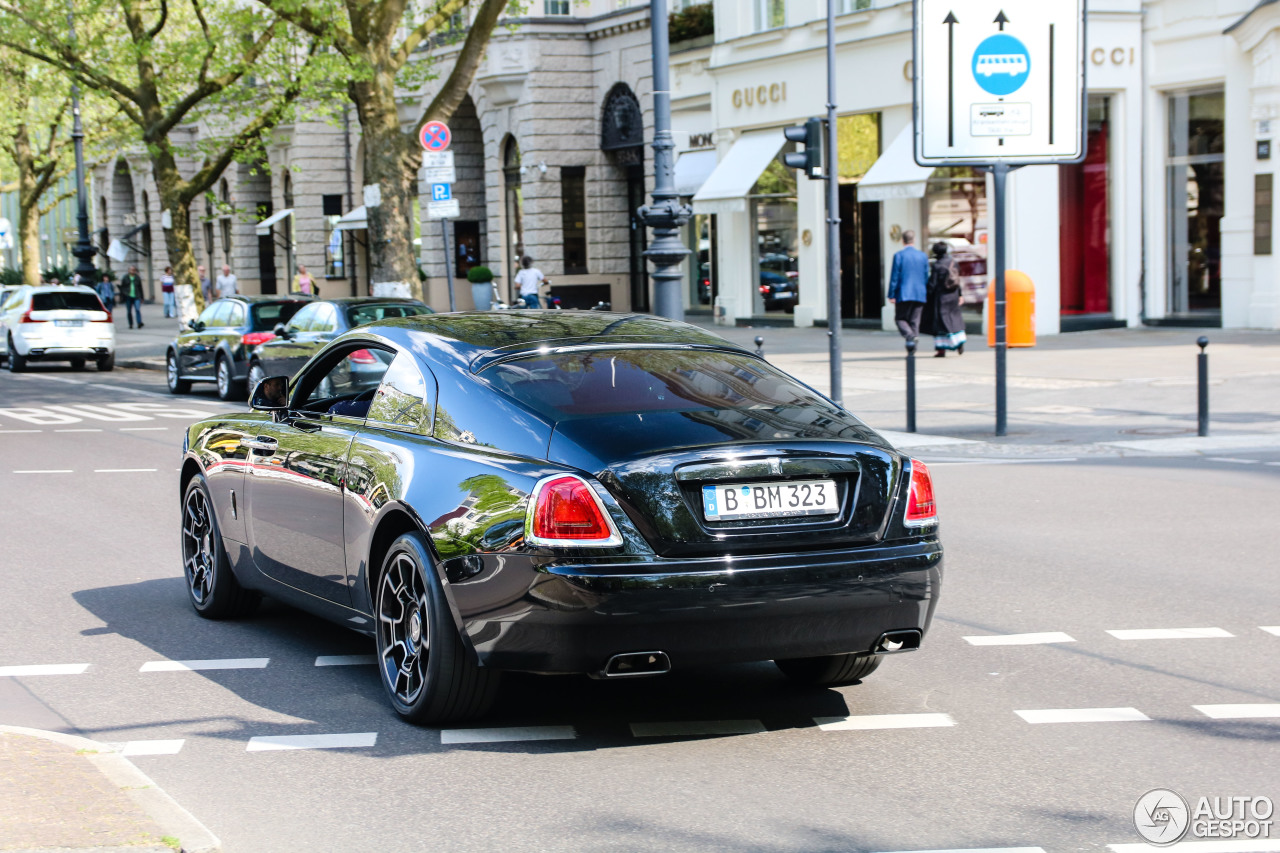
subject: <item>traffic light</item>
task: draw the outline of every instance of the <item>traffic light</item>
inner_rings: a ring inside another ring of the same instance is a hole
[[[809,178],[823,178],[822,138],[823,132],[823,121],[818,118],[809,118],[804,125],[784,128],[785,139],[803,144],[805,150],[784,154],[783,161],[785,165],[791,168],[803,170]]]

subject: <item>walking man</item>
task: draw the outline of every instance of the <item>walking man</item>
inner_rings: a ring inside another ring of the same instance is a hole
[[[177,316],[176,298],[174,289],[175,281],[171,266],[166,266],[164,273],[161,277],[161,288],[163,296],[164,316],[168,318]]]
[[[221,274],[217,276],[215,289],[217,298],[226,298],[237,294],[237,278],[231,271],[229,265],[223,264]]]
[[[930,271],[928,255],[914,246],[915,232],[910,230],[902,233],[904,248],[894,255],[889,292],[889,302],[895,305],[895,320],[901,335],[910,342],[919,335],[920,320],[927,297],[927,287]]]
[[[134,319],[136,315],[137,325],[139,329],[144,327],[140,308],[143,297],[143,283],[138,273],[136,265],[131,265],[128,272],[121,279],[119,285],[119,292],[125,303],[126,313],[130,329],[134,328]]]

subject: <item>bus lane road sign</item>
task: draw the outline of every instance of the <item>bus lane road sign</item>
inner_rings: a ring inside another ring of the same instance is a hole
[[[921,166],[1006,164],[1019,165],[1079,162],[1085,154],[1085,0],[1036,0],[1035,4],[1014,0],[915,0],[915,159]]]

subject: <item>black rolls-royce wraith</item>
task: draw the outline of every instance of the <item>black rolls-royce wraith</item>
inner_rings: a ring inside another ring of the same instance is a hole
[[[925,465],[902,455],[850,413],[743,349],[696,327],[651,317],[591,312],[531,311],[431,315],[372,323],[335,339],[291,378],[270,376],[252,392],[253,412],[209,418],[189,428],[181,474],[183,559],[190,599],[198,613],[216,619],[247,612],[263,592],[374,637],[383,686],[397,712],[416,723],[460,719],[484,713],[503,669],[632,678],[695,665],[774,660],[786,675],[805,684],[847,684],[872,672],[886,654],[918,648],[936,605],[943,564],[932,483]]]

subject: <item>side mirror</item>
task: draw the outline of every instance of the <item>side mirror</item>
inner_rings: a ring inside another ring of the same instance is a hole
[[[287,411],[288,403],[288,376],[273,376],[262,380],[253,391],[250,402],[251,409],[275,413]]]
[[[201,321],[197,319],[193,319],[188,321],[187,325],[190,330],[197,332],[203,331],[205,327]]]
[[[282,323],[277,323],[272,332],[278,337],[282,339],[287,340],[291,338],[292,332],[288,329],[286,325]]]

